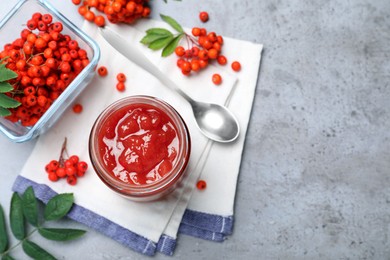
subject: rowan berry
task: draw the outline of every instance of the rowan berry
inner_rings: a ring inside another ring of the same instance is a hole
[[[59,65],[59,69],[63,72],[67,73],[71,71],[71,66],[69,62],[65,61],[63,62]]]
[[[56,173],[57,177],[62,178],[66,177],[67,175],[65,169],[66,168],[60,167],[56,170]]]
[[[192,28],[192,35],[195,36],[200,36],[201,30],[201,29],[197,27],[193,27],[195,28]]]
[[[207,22],[209,20],[209,16],[207,12],[203,11],[199,13],[199,17],[202,22]]]
[[[208,50],[208,57],[211,59],[216,59],[218,56],[218,51],[216,49],[212,48]]]
[[[200,190],[205,190],[207,186],[207,185],[206,181],[202,180],[199,180],[196,184],[197,189]]]
[[[79,5],[81,2],[81,0],[72,0],[72,3],[75,5]]]
[[[175,49],[175,51],[176,55],[180,57],[184,55],[185,54],[185,50],[184,47],[180,46],[177,46]]]
[[[79,161],[79,156],[75,155],[71,155],[73,156],[70,156],[68,160],[71,161],[74,165],[78,163]]]
[[[55,22],[53,25],[53,30],[56,32],[61,32],[63,30],[63,26],[61,22]]]
[[[38,20],[37,27],[39,31],[46,31],[48,29],[47,26],[47,25],[44,21],[40,20],[39,22]]]
[[[35,30],[37,28],[37,24],[38,24],[36,20],[32,19],[31,19],[27,21],[27,27],[31,30]]]
[[[41,18],[44,23],[49,24],[52,22],[52,15],[48,14],[46,14],[42,15],[42,18]]]
[[[227,58],[225,56],[221,55],[219,55],[217,59],[217,62],[221,65],[226,65],[227,63]]]
[[[37,98],[37,104],[42,107],[44,107],[46,105],[47,101],[47,97],[42,95],[39,95]]]
[[[53,182],[54,182],[58,181],[58,177],[56,173],[54,172],[50,172],[48,175],[49,180]]]
[[[124,73],[118,73],[116,78],[118,78],[116,79],[120,82],[125,82],[126,81],[126,77]]]
[[[213,74],[212,77],[212,82],[216,85],[220,85],[222,82],[222,76],[221,78],[220,74],[216,73],[217,74]]]
[[[41,49],[45,48],[47,46],[47,42],[42,38],[37,38],[34,45],[35,45],[36,48]]]
[[[26,87],[23,91],[25,96],[32,95],[34,95],[36,92],[35,88],[32,86],[28,86],[30,87]]]
[[[105,18],[101,15],[97,15],[94,19],[94,23],[98,26],[100,27],[104,27],[105,23]]]
[[[42,16],[43,15],[39,12],[35,12],[34,14],[33,12],[32,19],[33,20],[37,21],[41,20]]]
[[[77,178],[73,175],[71,175],[67,177],[67,183],[73,186],[77,184]]]
[[[118,82],[116,85],[116,89],[121,92],[125,91],[125,86],[124,82]]]
[[[232,62],[231,66],[233,70],[237,72],[241,70],[241,66],[240,62],[236,61],[235,61],[233,62]]]
[[[87,171],[88,167],[88,164],[86,162],[82,161],[81,161],[80,162],[79,161],[77,165],[77,169],[79,172],[83,172]]]
[[[20,71],[24,70],[26,66],[26,61],[23,59],[21,59],[17,61],[16,64],[16,68]]]
[[[73,109],[73,112],[78,114],[82,112],[83,108],[81,104],[75,104],[72,109]]]
[[[106,67],[104,66],[100,66],[97,71],[98,71],[98,74],[103,77],[107,75],[108,73],[108,71]]]

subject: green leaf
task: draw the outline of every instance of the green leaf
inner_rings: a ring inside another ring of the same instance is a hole
[[[8,245],[8,239],[6,227],[6,223],[3,209],[0,204],[0,253],[2,253],[7,249]]]
[[[0,116],[2,116],[2,117],[11,115],[11,113],[8,109],[1,107],[0,108]]]
[[[46,206],[44,210],[44,219],[47,220],[56,220],[60,219],[66,215],[69,211],[71,208],[73,204],[74,198],[72,193],[63,193],[65,194],[60,194],[55,196],[51,199],[49,201]]]
[[[25,236],[25,227],[23,211],[22,206],[22,200],[18,194],[17,193],[13,193],[13,195],[11,199],[10,216],[10,220],[11,230],[14,235],[16,239],[22,240]]]
[[[167,36],[163,36],[159,34],[148,34],[146,35],[142,38],[140,42],[145,45],[149,45],[152,42],[162,38],[164,38]]]
[[[21,103],[10,97],[9,97],[2,93],[0,93],[0,107],[7,108],[13,108],[18,107]]]
[[[170,17],[162,14],[160,14],[160,17],[166,22],[173,28],[180,33],[183,33],[184,31],[180,24],[177,21]]]
[[[153,34],[157,35],[166,36],[172,35],[172,33],[168,30],[164,28],[151,28],[146,31],[147,34]]]
[[[158,50],[164,48],[173,38],[173,36],[166,36],[168,37],[161,38],[150,43],[148,47],[153,50]]]
[[[2,260],[15,260],[15,259],[7,254],[2,256]]]
[[[38,231],[41,235],[47,239],[51,240],[60,241],[66,241],[75,239],[85,234],[87,232],[84,230],[76,229],[72,229],[52,228],[39,228]]]
[[[35,259],[43,260],[56,259],[56,258],[39,246],[35,243],[28,240],[24,240],[22,244],[22,247],[25,253],[29,256]]]
[[[1,82],[9,80],[17,77],[17,73],[5,67],[7,65],[3,64],[0,64],[0,80]]]
[[[22,203],[24,216],[25,216],[28,222],[34,226],[38,226],[38,205],[37,200],[35,196],[33,188],[31,186],[27,188],[22,197]]]
[[[13,88],[11,84],[7,82],[0,82],[0,93],[5,93],[13,90]]]
[[[162,52],[162,57],[166,57],[172,54],[179,43],[184,34],[179,34],[179,35],[172,39],[164,48]]]

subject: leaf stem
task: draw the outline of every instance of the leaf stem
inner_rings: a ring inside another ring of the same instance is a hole
[[[14,249],[21,245],[26,239],[30,238],[33,234],[34,233],[38,230],[38,228],[34,228],[31,232],[26,235],[23,239],[18,241],[18,243],[9,248],[5,251],[2,254],[1,252],[1,256],[7,255],[10,252]]]

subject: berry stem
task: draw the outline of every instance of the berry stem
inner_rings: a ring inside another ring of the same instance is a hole
[[[68,154],[67,151],[66,146],[67,148],[67,139],[65,136],[64,140],[63,144],[62,144],[60,156],[58,161],[61,167],[65,166],[64,165],[65,160],[64,157],[64,153]]]

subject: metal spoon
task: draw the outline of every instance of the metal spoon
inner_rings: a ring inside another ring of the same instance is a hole
[[[122,36],[106,26],[105,28],[100,27],[100,31],[105,40],[113,46],[117,50],[130,60],[159,79],[162,83],[178,93],[190,103],[199,129],[205,136],[212,140],[225,143],[234,141],[239,136],[239,125],[237,120],[231,112],[226,107],[221,105],[196,101],[189,96],[184,92],[171,80],[165,75],[139,51],[131,46],[131,44],[127,44],[122,37]]]

